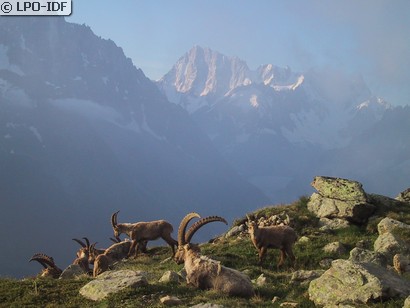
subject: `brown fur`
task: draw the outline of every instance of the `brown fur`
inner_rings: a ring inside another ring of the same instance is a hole
[[[173,226],[168,222],[164,220],[159,220],[147,222],[127,223],[118,223],[116,222],[118,211],[112,215],[112,225],[114,233],[115,238],[119,238],[120,234],[124,233],[128,235],[132,242],[132,244],[128,253],[128,256],[131,256],[133,251],[135,256],[137,255],[138,251],[146,250],[146,242],[157,239],[162,238],[172,249],[172,254],[175,255],[175,247],[178,242],[170,236],[173,231]]]
[[[111,265],[117,261],[121,260],[127,257],[131,245],[131,241],[125,241],[116,243],[106,249],[104,253],[97,256],[94,262],[93,276],[95,277],[107,270],[108,270]]]
[[[261,266],[265,258],[268,248],[280,249],[280,258],[277,267],[280,267],[285,261],[286,257],[289,257],[293,266],[296,258],[293,253],[293,246],[297,239],[297,235],[293,228],[286,226],[281,226],[259,227],[256,222],[248,220],[248,231],[250,235],[251,240],[255,247],[258,251],[259,257],[259,263]]]
[[[55,263],[53,258],[48,256],[48,255],[42,253],[38,253],[33,255],[29,262],[34,261],[32,260],[39,262],[44,268],[40,274],[39,275],[40,277],[51,278],[57,278],[61,275],[62,271],[61,269],[57,267]]]
[[[186,279],[188,284],[200,289],[213,289],[228,295],[233,296],[250,297],[254,295],[253,287],[250,278],[246,275],[234,269],[223,266],[218,262],[200,254],[200,250],[198,245],[190,244],[187,240],[192,238],[193,234],[202,226],[212,221],[221,221],[226,222],[223,218],[215,216],[204,218],[199,221],[192,226],[185,237],[185,232],[186,226],[190,220],[200,215],[194,213],[189,213],[181,222],[178,237],[179,241],[178,245],[178,249],[173,258],[178,265],[183,263],[187,274]]]

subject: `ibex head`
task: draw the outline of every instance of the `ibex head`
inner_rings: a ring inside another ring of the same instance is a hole
[[[200,218],[199,214],[193,212],[186,215],[182,220],[179,227],[178,232],[178,247],[177,251],[174,256],[174,260],[177,264],[181,264],[185,262],[186,254],[187,250],[193,250],[199,252],[199,247],[196,245],[190,243],[193,236],[201,227],[211,222],[216,221],[220,221],[228,224],[224,218],[217,216],[210,216],[203,218],[199,220],[195,223],[186,231],[187,226],[190,221],[194,218]]]
[[[247,216],[247,220],[246,225],[248,228],[248,230],[249,234],[253,234],[255,230],[257,230],[259,226],[258,225],[256,221],[257,220],[252,220],[250,216],[246,215]]]
[[[111,217],[111,223],[113,228],[114,234],[114,236],[117,241],[121,241],[119,237],[120,236],[122,232],[119,230],[117,220],[117,216],[119,212],[118,210],[117,212],[113,213]]]
[[[71,240],[75,241],[83,247],[79,249],[76,254],[77,258],[82,258],[88,256],[90,249],[90,243],[88,239],[89,238],[83,237],[86,243],[78,239],[74,238]]]
[[[41,253],[36,253],[30,258],[29,262],[34,261],[36,261],[40,263],[44,268],[40,275],[42,277],[47,277],[58,278],[62,272],[62,270],[56,266],[56,265],[53,258],[45,254]]]

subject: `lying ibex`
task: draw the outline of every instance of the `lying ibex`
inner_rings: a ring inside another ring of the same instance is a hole
[[[264,227],[259,227],[257,222],[251,220],[248,215],[248,221],[247,225],[251,240],[254,245],[258,251],[259,255],[259,263],[261,266],[265,258],[266,254],[268,248],[273,248],[280,249],[280,258],[277,267],[280,267],[284,262],[287,256],[288,256],[294,266],[295,258],[293,251],[293,246],[297,239],[297,235],[293,228],[285,225]]]
[[[131,256],[133,250],[135,253],[135,257],[140,249],[141,251],[141,245],[144,246],[144,241],[157,240],[155,239],[161,238],[165,240],[170,247],[171,245],[173,256],[175,253],[175,247],[178,242],[171,237],[171,233],[173,232],[173,228],[171,224],[164,220],[159,220],[147,222],[127,223],[117,223],[117,216],[119,212],[119,211],[113,214],[111,218],[111,222],[113,229],[115,238],[119,239],[120,234],[124,233],[128,235],[132,242],[132,244],[128,253],[128,256]]]
[[[62,271],[61,269],[57,267],[52,257],[49,257],[48,255],[41,253],[37,253],[33,255],[29,261],[30,262],[34,260],[40,263],[44,268],[40,274],[39,275],[40,277],[44,277],[57,278],[61,275]]]
[[[127,257],[131,246],[132,241],[123,241],[114,244],[107,248],[104,253],[97,256],[94,262],[93,275],[95,277],[105,271],[108,270],[111,265],[115,262],[123,259]]]
[[[207,257],[201,255],[199,245],[191,244],[190,242],[195,232],[206,224],[215,221],[220,221],[227,224],[226,220],[221,217],[215,216],[206,217],[201,219],[192,225],[186,233],[186,228],[190,220],[201,217],[196,213],[189,213],[181,222],[178,232],[178,249],[174,257],[175,262],[178,264],[184,263],[187,283],[192,285],[200,289],[213,289],[228,295],[246,297],[250,297],[254,295],[254,290],[250,278],[239,271],[223,266],[218,262]]]

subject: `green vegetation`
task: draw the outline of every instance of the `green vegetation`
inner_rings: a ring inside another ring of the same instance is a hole
[[[308,198],[304,197],[292,204],[268,207],[249,213],[257,217],[275,215],[288,214],[295,229],[300,237],[305,236],[310,239],[306,242],[296,243],[294,251],[298,261],[295,269],[287,263],[284,268],[277,270],[276,263],[280,252],[276,250],[269,250],[267,258],[263,268],[257,265],[257,254],[247,235],[243,235],[227,239],[222,237],[214,242],[201,245],[203,254],[220,261],[223,265],[244,271],[254,280],[262,274],[268,279],[266,284],[256,288],[256,296],[250,299],[228,297],[213,291],[207,291],[197,290],[184,284],[161,283],[157,282],[166,270],[180,271],[183,266],[175,264],[172,260],[162,262],[170,256],[169,247],[155,247],[150,249],[148,255],[142,255],[135,259],[131,259],[117,264],[116,269],[131,269],[145,271],[149,273],[148,277],[149,285],[136,289],[128,289],[97,303],[83,298],[79,293],[79,289],[93,278],[85,278],[74,280],[63,280],[28,278],[22,280],[10,279],[0,279],[0,307],[163,307],[159,300],[162,296],[169,295],[176,296],[181,299],[186,307],[201,303],[210,303],[219,304],[229,307],[279,307],[280,303],[288,302],[299,303],[298,307],[316,307],[308,298],[308,285],[291,282],[291,277],[294,270],[306,270],[320,269],[320,262],[327,258],[341,258],[331,253],[326,253],[321,249],[328,243],[338,241],[346,246],[348,251],[360,241],[365,241],[373,243],[377,236],[377,228],[369,226],[355,226],[335,231],[321,232],[318,227],[318,221],[306,208]],[[397,214],[394,208],[388,207],[385,213],[377,212],[381,216],[387,213],[391,216],[400,215],[400,221],[410,221],[410,210],[406,208],[398,208]],[[402,307],[404,300],[400,299],[371,305],[371,307]],[[233,225],[238,225],[246,220],[246,216],[237,220]],[[273,305],[272,300],[276,295],[279,299]],[[341,257],[348,258],[348,252]]]

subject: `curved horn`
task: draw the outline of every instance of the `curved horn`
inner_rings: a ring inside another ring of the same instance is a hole
[[[223,222],[227,225],[228,225],[227,221],[223,218],[218,216],[209,216],[204,218],[203,218],[198,221],[191,226],[188,230],[186,234],[185,239],[186,243],[190,243],[191,240],[196,231],[200,229],[203,226],[211,222],[218,221]]]
[[[111,217],[111,223],[113,228],[115,228],[117,224],[117,216],[119,212],[118,210],[117,212],[113,213]]]
[[[47,265],[53,268],[55,267],[54,259],[45,254],[41,253],[37,253],[36,255],[35,253],[29,261],[30,262],[34,260],[38,262],[43,265],[43,267],[47,268],[46,264]]]
[[[83,238],[86,242],[86,248],[89,249],[90,247],[90,243],[87,237],[83,237]]]
[[[182,246],[182,245],[186,244],[185,237],[186,228],[189,222],[190,221],[194,218],[200,218],[200,216],[198,213],[192,212],[191,212],[184,217],[181,222],[178,231],[178,246]]]
[[[72,240],[77,242],[79,244],[84,248],[86,247],[86,244],[82,241],[78,239],[74,238]]]

